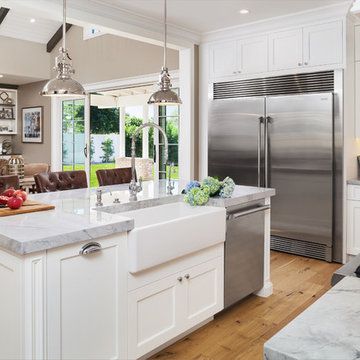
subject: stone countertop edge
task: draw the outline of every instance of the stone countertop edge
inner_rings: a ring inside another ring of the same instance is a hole
[[[18,255],[24,255],[57,248],[64,246],[93,240],[117,233],[121,233],[129,231],[134,228],[134,219],[128,219],[117,223],[103,225],[93,228],[85,229],[39,239],[22,242],[16,240],[0,234],[0,247],[6,251],[9,251]]]
[[[360,292],[360,279],[352,276],[347,276],[338,283],[305,310],[264,344],[264,359],[269,360],[319,360],[358,359],[360,351],[360,337],[359,333],[360,325],[360,304],[359,300]]]
[[[347,184],[350,185],[360,185],[360,179],[349,179],[351,180],[347,180]]]

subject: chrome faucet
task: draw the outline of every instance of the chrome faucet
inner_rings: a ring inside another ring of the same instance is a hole
[[[156,124],[152,122],[148,122],[143,124],[137,128],[132,136],[131,149],[131,158],[132,178],[129,187],[130,196],[129,201],[137,201],[137,193],[142,191],[142,183],[141,178],[138,184],[136,178],[135,162],[136,152],[136,138],[143,129],[147,127],[153,127],[159,130],[162,134],[164,138],[164,142],[165,150],[164,149],[165,164],[167,164],[168,156],[168,141],[167,136],[163,128]]]
[[[172,195],[173,193],[171,192],[175,189],[174,182],[172,179],[171,181],[172,169],[174,167],[174,163],[172,162],[170,163],[169,164],[168,178],[167,191],[167,195]]]

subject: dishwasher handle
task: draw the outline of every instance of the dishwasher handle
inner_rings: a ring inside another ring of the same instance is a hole
[[[227,216],[227,219],[235,219],[244,216],[252,214],[258,212],[268,210],[270,209],[270,205],[263,205],[265,206],[261,206],[253,208],[248,210],[231,213],[230,212]]]

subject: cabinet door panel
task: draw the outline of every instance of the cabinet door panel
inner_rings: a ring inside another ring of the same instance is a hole
[[[239,69],[241,72],[241,74],[247,74],[265,72],[268,70],[268,47],[267,36],[260,36],[262,37],[251,38],[238,41],[237,48],[238,59]]]
[[[236,43],[237,42],[233,41],[223,43],[210,46],[210,77],[213,78],[224,76],[233,75],[237,68],[237,58]]]
[[[302,65],[302,29],[295,29],[297,30],[286,31],[274,33],[269,35],[269,70],[280,70],[296,68]]]
[[[175,275],[143,287],[129,293],[128,308],[128,312],[129,332],[128,336],[129,344],[129,358],[137,358],[147,353],[171,339],[182,331],[182,322],[180,316],[179,308],[181,293],[181,285],[176,279]]]
[[[186,298],[185,302],[186,306],[186,315],[185,317],[189,327],[207,319],[223,309],[223,258],[219,257],[190,269],[185,275],[186,287]]]
[[[119,315],[120,309],[118,255],[119,251],[117,241],[112,240],[108,242],[104,241],[101,251],[86,255],[79,255],[80,246],[73,246],[48,252],[48,272],[48,350],[50,359],[119,359]]]
[[[356,255],[360,253],[360,201],[348,200],[347,228],[348,229],[347,234],[347,253],[352,255]]]
[[[304,64],[307,66],[316,66],[332,64],[338,64],[342,63],[343,44],[342,23],[341,21],[334,22],[313,26],[305,27],[303,31],[304,37]]]
[[[342,63],[343,55],[343,42],[342,25],[341,21],[336,21],[330,23],[305,27],[304,30],[304,64],[308,66],[314,66],[334,64],[338,64]]]

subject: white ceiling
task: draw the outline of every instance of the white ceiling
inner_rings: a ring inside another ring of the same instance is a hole
[[[313,9],[325,6],[341,3],[350,3],[352,0],[168,0],[168,23],[199,33],[204,33],[220,29],[258,21],[270,18]],[[94,0],[100,4],[106,4],[124,9],[134,13],[158,20],[162,19],[163,9],[163,0]],[[237,12],[241,9],[247,9],[251,12],[246,15],[242,15]]]
[[[21,10],[15,9],[11,9],[7,15],[3,22],[0,26],[0,35],[3,36],[25,40],[31,41],[39,43],[46,44],[51,38],[61,25],[61,22],[53,20],[38,18],[35,14],[30,17],[28,12],[21,12]],[[34,23],[29,22],[31,18],[35,19]]]
[[[44,80],[38,78],[23,76],[18,76],[6,74],[0,74],[4,76],[0,78],[0,83],[4,84],[21,85],[25,84],[39,81]]]

